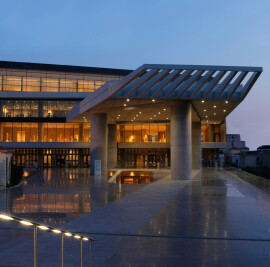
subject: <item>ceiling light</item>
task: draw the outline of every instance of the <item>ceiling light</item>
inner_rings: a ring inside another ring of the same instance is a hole
[[[209,116],[204,116],[207,118]]]
[[[120,115],[117,116],[120,117]]]
[[[132,120],[131,120],[132,122],[134,121]]]
[[[131,101],[129,100],[131,99],[126,99],[127,102]]]
[[[119,119],[119,117],[116,118]]]
[[[163,110],[166,111],[165,107]]]
[[[229,101],[225,101],[226,105],[228,102]]]
[[[208,120],[207,121],[208,123]]]
[[[141,112],[138,113],[141,114]]]
[[[149,119],[152,120],[152,118]]]
[[[125,103],[124,106],[127,106]]]
[[[206,109],[204,109],[204,112],[206,112]]]
[[[224,110],[222,111],[226,112],[226,110]]]
[[[160,114],[160,112],[157,113]]]
[[[203,100],[200,102],[204,103],[206,101]]]
[[[216,108],[216,105],[214,105],[214,108]]]
[[[56,229],[52,230],[54,233],[61,233],[61,231]]]
[[[72,236],[72,234],[67,232],[67,233],[64,234],[67,236]]]
[[[213,114],[216,115],[216,113]]]
[[[85,237],[84,236],[83,240],[88,241],[89,239]]]
[[[78,239],[82,238],[78,235],[75,235],[74,238]]]
[[[138,117],[138,114],[135,115]]]
[[[152,102],[155,102],[155,99],[152,99]]]
[[[170,118],[165,118],[168,120]]]
[[[156,115],[153,116],[156,117]]]

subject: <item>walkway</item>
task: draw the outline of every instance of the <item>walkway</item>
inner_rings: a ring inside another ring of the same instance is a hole
[[[94,258],[94,266],[205,266],[270,266],[270,200],[268,195],[235,177],[223,169],[203,169],[202,173],[194,173],[192,181],[172,181],[168,176],[153,183],[143,186],[119,199],[102,206],[66,224],[65,228],[91,234],[96,239],[93,252]],[[59,266],[60,260],[60,237],[53,234],[44,234],[38,237],[38,266]],[[2,265],[11,266],[32,266],[32,242],[28,240],[14,247],[2,248],[0,255]],[[65,254],[66,266],[79,266],[80,261],[79,254],[80,243],[73,239],[66,238],[65,247]],[[89,248],[85,244],[84,248],[85,260],[85,266],[89,265]]]

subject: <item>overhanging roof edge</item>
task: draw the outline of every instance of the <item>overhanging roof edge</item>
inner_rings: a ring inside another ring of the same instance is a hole
[[[158,69],[177,69],[194,70],[207,70],[226,71],[245,71],[262,72],[264,68],[260,67],[246,66],[229,66],[209,65],[186,65],[168,64],[144,64],[143,67],[149,69],[153,68]]]

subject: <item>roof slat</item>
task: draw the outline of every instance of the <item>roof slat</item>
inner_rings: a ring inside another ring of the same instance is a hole
[[[187,86],[185,86],[184,83],[180,91],[177,95],[176,98],[178,98],[178,99],[182,97],[185,92],[198,80],[205,71],[203,70],[198,70],[188,79],[187,84]]]
[[[134,97],[140,98],[145,94],[154,86],[169,73],[169,70],[162,70],[158,73],[144,84],[134,92],[131,96],[131,98]]]
[[[221,71],[213,78],[214,79],[210,81],[208,85],[207,83],[207,88],[206,88],[201,92],[202,94],[202,99],[204,99],[211,93],[213,89],[223,77],[226,73],[226,71]]]
[[[234,93],[241,83],[248,73],[249,72],[242,72],[237,78],[233,84],[232,84],[231,88],[227,88],[229,89],[222,94],[225,94],[227,95],[227,99],[230,99]],[[221,98],[223,97],[221,96],[220,96]]]
[[[231,71],[227,77],[225,79],[212,94],[215,94],[214,98],[217,99],[218,99],[218,98],[223,92],[231,81],[235,76],[237,73],[237,71]],[[217,91],[217,95],[216,93]]]
[[[176,88],[184,81],[185,81],[186,78],[191,75],[191,73],[195,70],[188,70],[184,71],[184,73],[179,75],[176,79],[169,84],[168,87],[164,88],[166,91],[164,97],[165,98],[167,98],[175,89]]]
[[[193,90],[190,94],[189,99],[192,99],[200,90],[205,84],[207,82],[211,79],[212,75],[217,71],[208,71],[198,83],[194,86]]]

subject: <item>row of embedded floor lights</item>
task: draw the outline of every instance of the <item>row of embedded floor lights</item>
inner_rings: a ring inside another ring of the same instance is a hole
[[[77,233],[72,233],[64,231],[54,228],[39,224],[33,222],[27,221],[21,218],[14,216],[1,213],[0,214],[0,219],[2,219],[8,221],[16,221],[24,225],[29,226],[33,226],[34,228],[34,267],[38,266],[37,265],[37,228],[41,229],[42,230],[49,230],[57,234],[61,234],[62,236],[61,257],[61,266],[64,267],[64,235],[69,237],[73,236],[76,239],[80,239],[81,241],[81,267],[83,266],[83,241],[90,241],[90,266],[92,266],[92,241],[94,241],[94,239],[76,234]]]

